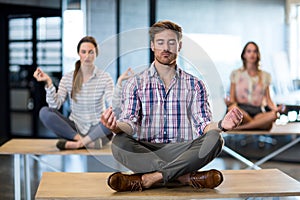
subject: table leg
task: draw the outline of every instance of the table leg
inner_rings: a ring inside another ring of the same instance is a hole
[[[21,183],[20,170],[21,166],[20,165],[20,154],[14,154],[14,192],[15,200],[20,200],[21,198],[21,186],[20,181]]]
[[[242,156],[226,146],[223,146],[223,151],[224,151],[234,157],[247,165],[251,168],[257,169],[255,170],[261,169],[258,165],[254,163]]]
[[[31,198],[31,189],[30,174],[30,170],[29,155],[25,154],[24,157],[24,174],[25,190],[25,196],[27,200],[30,200]]]
[[[44,161],[35,155],[30,155],[32,158],[38,162],[39,162],[46,165],[46,166],[56,172],[61,172],[61,170],[59,170],[51,165],[47,162]]]
[[[297,138],[291,142],[283,146],[277,150],[261,159],[254,164],[256,165],[260,165],[264,163],[277,155],[291,147],[300,142],[300,137]]]

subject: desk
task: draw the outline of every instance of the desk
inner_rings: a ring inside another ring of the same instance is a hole
[[[107,184],[107,179],[111,173],[74,173],[52,172],[47,172],[43,173],[35,198],[37,200],[56,200],[83,199],[88,200],[93,199],[116,199],[121,200],[125,199],[129,200],[134,199],[139,200],[148,199],[146,200],[169,199],[178,200],[193,199],[216,198],[236,198],[259,197],[300,196],[300,183],[294,179],[277,169],[265,169],[261,170],[223,170],[224,181],[221,185],[214,189],[195,189],[190,186],[172,186],[145,190],[141,192],[114,192]]]
[[[92,155],[96,156],[100,155],[112,155],[110,145],[105,145],[101,150],[91,149],[69,150],[59,151],[56,146],[57,139],[12,139],[7,142],[0,147],[0,154],[7,155],[14,155],[14,180],[15,200],[21,199],[21,162],[23,162],[24,170],[25,195],[25,197],[27,200],[31,199],[30,172],[29,165],[29,157],[30,157],[40,162],[45,164],[54,171],[60,171],[53,167],[48,163],[46,163],[37,157],[37,155],[88,155]]]
[[[234,151],[225,145],[223,148],[223,151],[229,154],[244,163],[251,168],[256,169],[261,169],[259,166],[277,155],[283,152],[300,142],[300,137],[297,135],[300,135],[300,122],[296,122],[294,123],[289,123],[285,125],[275,125],[275,123],[270,131],[251,130],[247,131],[229,131],[225,133],[224,132],[224,136],[233,134],[236,135],[265,135],[280,136],[295,135],[295,137],[297,137],[287,144],[281,147],[254,163],[252,162],[248,159]]]

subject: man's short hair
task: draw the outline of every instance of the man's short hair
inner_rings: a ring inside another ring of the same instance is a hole
[[[153,43],[155,35],[165,30],[170,30],[174,31],[174,32],[177,36],[178,41],[181,41],[182,37],[182,28],[180,26],[173,22],[166,20],[162,21],[159,21],[152,25],[149,30],[150,39]]]

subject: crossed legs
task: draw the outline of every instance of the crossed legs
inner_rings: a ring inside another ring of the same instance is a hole
[[[141,142],[124,133],[116,135],[113,140],[112,147],[112,151],[115,158],[117,160],[129,169],[136,173],[142,173],[142,184],[144,188],[148,188],[156,183],[161,182],[165,184],[177,180],[184,184],[188,184],[190,180],[190,173],[194,172],[206,165],[216,157],[221,151],[223,143],[223,140],[219,132],[213,130],[198,138],[190,142],[174,143],[165,144],[163,143],[159,143]]]
[[[243,110],[241,110],[244,116],[242,124],[237,127],[236,130],[244,130],[255,129],[266,130],[270,130],[272,127],[273,122],[276,120],[277,116],[276,112],[275,111],[271,111],[257,114],[257,115],[252,118],[248,113]]]
[[[272,127],[273,123],[277,118],[277,112],[273,111],[263,112],[261,112],[255,115],[254,117],[249,115],[248,112],[243,109],[239,107],[238,106],[239,110],[243,113],[243,120],[241,124],[237,127],[236,126],[235,130],[251,130],[249,129],[258,130],[270,130]],[[229,110],[237,106],[229,106],[228,109]]]
[[[47,128],[54,132],[58,137],[66,139],[63,144],[62,149],[77,149],[85,147],[90,148],[100,148],[104,144],[111,140],[112,134],[109,130],[100,123],[92,127],[89,132],[86,136],[82,136],[82,135],[78,133],[75,123],[64,116],[58,111],[54,109],[47,107],[43,107],[40,111],[40,118],[46,128]]]

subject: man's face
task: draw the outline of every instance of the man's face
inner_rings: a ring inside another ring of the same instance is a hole
[[[154,40],[154,42],[151,42],[151,48],[154,53],[155,60],[164,65],[171,65],[176,63],[177,55],[180,50],[181,46],[181,42],[179,42],[176,33],[171,30],[165,30],[155,35]]]

